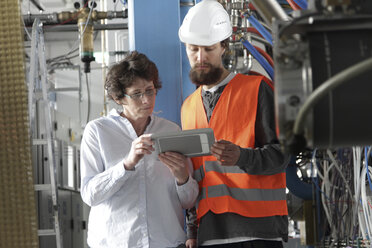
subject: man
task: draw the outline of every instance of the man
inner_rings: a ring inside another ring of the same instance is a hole
[[[229,17],[222,5],[213,0],[203,0],[189,10],[179,30],[179,37],[186,47],[186,51],[191,67],[189,75],[192,82],[200,87],[186,99],[182,106],[181,117],[183,129],[189,129],[211,127],[217,140],[211,149],[212,156],[193,158],[194,174],[199,184],[199,198],[196,206],[198,227],[197,242],[199,247],[283,247],[282,240],[287,240],[288,232],[288,220],[287,216],[285,170],[288,160],[280,150],[275,131],[273,91],[263,80],[263,76],[249,76],[231,73],[223,67],[222,57],[227,47],[227,40],[232,32]],[[187,247],[195,247],[189,242]]]

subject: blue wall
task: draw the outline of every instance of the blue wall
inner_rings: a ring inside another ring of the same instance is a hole
[[[129,47],[131,51],[136,50],[147,55],[157,66],[163,86],[158,94],[154,111],[155,112],[161,111],[158,115],[165,118],[180,124],[180,110],[182,102],[182,83],[181,60],[181,44],[178,37],[178,31],[180,24],[180,3],[176,0],[163,0],[159,1],[139,0],[129,0],[128,5]]]
[[[185,45],[181,42],[181,49],[182,69],[182,94],[183,100],[193,92],[196,88],[197,87],[193,84],[192,84],[189,78],[190,65],[187,57],[185,49]],[[183,20],[188,11],[191,7],[192,6],[182,5],[182,3],[194,3],[194,1],[192,0],[183,0],[181,1],[180,12],[180,22],[181,24]],[[196,3],[200,2],[202,0],[196,0]]]

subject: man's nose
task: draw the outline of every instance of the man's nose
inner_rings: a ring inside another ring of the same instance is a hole
[[[197,62],[199,63],[203,63],[205,58],[205,54],[203,50],[204,49],[199,49],[197,53]]]

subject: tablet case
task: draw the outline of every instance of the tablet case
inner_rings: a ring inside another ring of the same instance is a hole
[[[213,129],[209,128],[203,128],[201,129],[197,129],[187,130],[175,132],[170,132],[156,133],[152,135],[152,140],[153,138],[155,144],[154,147],[157,154],[168,151],[172,151],[181,153],[189,157],[194,157],[199,156],[210,155],[210,148],[215,141]]]

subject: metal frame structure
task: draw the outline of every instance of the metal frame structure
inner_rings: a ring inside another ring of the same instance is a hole
[[[51,192],[53,207],[54,229],[38,229],[38,235],[41,236],[56,235],[56,240],[57,248],[63,248],[61,234],[58,207],[58,193],[56,177],[56,160],[54,154],[54,150],[52,130],[52,122],[48,99],[47,84],[47,70],[46,65],[44,39],[42,27],[42,24],[39,19],[35,19],[32,30],[31,53],[30,71],[29,90],[28,96],[29,102],[30,125],[32,132],[33,139],[32,142],[33,145],[47,145],[47,153],[50,169],[49,168],[50,176],[50,184],[35,184],[35,191],[50,190]],[[46,136],[45,140],[40,137],[35,137],[35,128],[33,124],[35,117],[34,115],[35,111],[35,90],[39,87],[41,87],[42,93],[42,97],[39,101],[43,104],[45,117]]]

